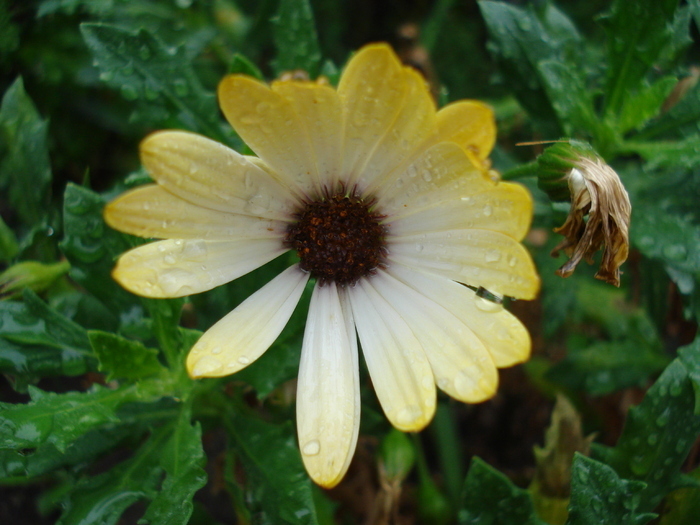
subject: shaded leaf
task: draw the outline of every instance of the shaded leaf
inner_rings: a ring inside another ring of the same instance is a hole
[[[608,74],[606,90],[606,113],[620,114],[626,97],[637,91],[638,87],[659,58],[676,54],[684,46],[690,43],[687,25],[684,29],[685,33],[680,36],[675,34],[674,20],[678,0],[640,0],[632,2],[625,0],[614,0],[610,10],[603,20],[607,34]]]
[[[4,153],[0,159],[0,189],[8,192],[10,203],[26,226],[39,224],[46,216],[48,208],[50,184],[52,176],[47,143],[48,122],[41,119],[33,103],[25,91],[22,79],[18,78],[9,88],[4,95],[0,109],[0,142],[4,143]]]
[[[689,475],[698,482],[699,487],[680,489],[670,494],[666,500],[666,512],[661,516],[660,525],[696,525],[700,520],[700,468],[697,468]]]
[[[688,370],[677,358],[671,363],[648,391],[640,405],[629,410],[622,434],[616,446],[612,448],[594,445],[594,455],[612,467],[620,477],[646,482],[646,487],[642,490],[639,510],[652,511],[665,495],[676,488],[687,486],[689,482],[679,470],[700,432],[700,416],[695,411],[695,394]]]
[[[132,32],[108,24],[84,23],[81,27],[82,34],[101,72],[100,78],[111,86],[119,90],[125,99],[142,101],[151,115],[146,117],[150,124],[164,126],[171,115],[176,119],[180,127],[199,132],[221,141],[229,139],[224,133],[214,94],[204,90],[191,66],[183,46],[169,47],[146,29]],[[173,122],[169,127],[175,127]]]
[[[25,380],[52,375],[63,375],[76,376],[95,368],[96,362],[85,330],[51,308],[28,289],[24,294],[24,302],[0,301],[0,371],[21,377]]]
[[[490,47],[498,62],[509,87],[514,92],[520,103],[547,134],[557,135],[561,132],[556,125],[556,113],[544,89],[538,66],[541,61],[570,62],[577,63],[576,57],[580,48],[581,40],[575,27],[567,17],[549,2],[537,5],[530,4],[525,8],[517,7],[504,2],[488,1],[480,1],[479,6],[489,31]],[[581,68],[574,68],[569,72],[579,78],[582,73]],[[584,83],[581,78],[571,79],[570,82],[578,86]]]
[[[313,502],[312,483],[304,469],[291,423],[276,425],[234,411],[229,428],[233,446],[245,470],[247,479],[245,490],[251,514],[255,515],[256,524],[317,524],[317,518]]]
[[[545,525],[535,514],[533,502],[529,492],[516,486],[503,474],[499,472],[479,458],[474,456],[466,478],[462,494],[462,500],[458,515],[459,525]]]
[[[277,12],[272,21],[275,27],[274,34],[274,39],[277,50],[277,56],[273,64],[277,76],[284,72],[300,69],[309,73],[310,78],[315,78],[321,61],[321,57],[313,15],[309,0],[280,0]]]
[[[65,235],[59,246],[71,263],[70,276],[102,302],[116,315],[120,317],[121,324],[128,323],[135,323],[143,318],[144,314],[138,299],[121,288],[110,276],[117,256],[130,247],[124,235],[107,227],[102,217],[102,210],[105,204],[104,198],[88,189],[69,183],[65,189],[63,218]]]
[[[193,509],[192,499],[196,491],[206,484],[207,477],[203,467],[207,461],[202,446],[200,424],[190,425],[190,410],[182,410],[175,429],[171,431],[169,439],[159,451],[159,465],[165,473],[165,477],[159,490],[148,507],[144,517],[151,525],[160,524],[166,525],[187,524]]]
[[[567,525],[642,525],[653,519],[657,515],[641,511],[642,506],[643,490],[645,486],[644,482],[621,479],[611,467],[577,453],[575,454],[572,473],[572,492]]]
[[[2,404],[0,415],[0,448],[15,449],[23,449],[34,448],[45,443],[53,444],[59,451],[65,451],[68,445],[86,432],[108,424],[118,423],[119,419],[114,411],[124,402],[139,400],[137,388],[129,387],[113,390],[95,386],[91,391],[84,393],[73,392],[62,394],[56,394],[29,387],[29,391],[32,399],[29,403],[16,405]]]
[[[639,129],[650,119],[659,113],[666,99],[678,82],[676,78],[667,76],[659,79],[648,87],[641,87],[639,91],[625,97],[621,109],[617,124],[619,133],[624,134],[631,130]]]

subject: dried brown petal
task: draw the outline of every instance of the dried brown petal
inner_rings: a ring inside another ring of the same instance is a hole
[[[592,264],[594,253],[603,248],[603,257],[600,268],[595,277],[616,286],[620,284],[620,267],[628,257],[629,245],[629,224],[631,212],[631,206],[628,195],[616,172],[600,159],[580,157],[567,177],[571,194],[571,207],[566,222],[554,231],[566,237],[551,253],[555,258],[562,249],[571,259],[556,272],[563,277],[569,277],[583,258]]]

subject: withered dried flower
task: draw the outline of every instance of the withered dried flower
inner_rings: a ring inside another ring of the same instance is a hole
[[[553,230],[566,238],[551,252],[555,258],[562,249],[570,258],[556,273],[564,278],[570,276],[582,259],[592,264],[594,254],[602,247],[603,255],[601,265],[595,277],[616,286],[620,284],[620,267],[628,257],[629,247],[629,224],[631,213],[631,206],[628,195],[617,173],[609,166],[586,144],[575,141],[567,141],[550,146],[538,159],[539,171],[539,186],[555,200],[570,200],[571,205],[568,217],[562,226]]]

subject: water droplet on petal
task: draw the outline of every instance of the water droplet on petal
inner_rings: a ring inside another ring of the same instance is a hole
[[[320,454],[320,442],[317,440],[311,440],[306,443],[302,448],[302,454],[309,456],[314,456]]]
[[[250,359],[244,356],[240,356],[237,360],[239,364],[246,365],[250,363]]]
[[[492,215],[493,211],[492,207],[488,205],[486,205],[483,210],[483,215],[487,217]]]
[[[221,371],[223,365],[220,360],[210,356],[205,356],[197,361],[192,370],[192,376],[196,378],[212,376]]]

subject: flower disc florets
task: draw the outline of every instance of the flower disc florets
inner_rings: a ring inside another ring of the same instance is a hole
[[[341,191],[307,203],[295,214],[298,220],[289,226],[285,242],[296,251],[300,259],[300,267],[323,283],[332,281],[339,285],[353,284],[362,277],[370,274],[382,265],[386,254],[385,239],[385,229],[380,222],[383,216],[371,210],[372,201],[366,201],[354,193],[348,194]]]

